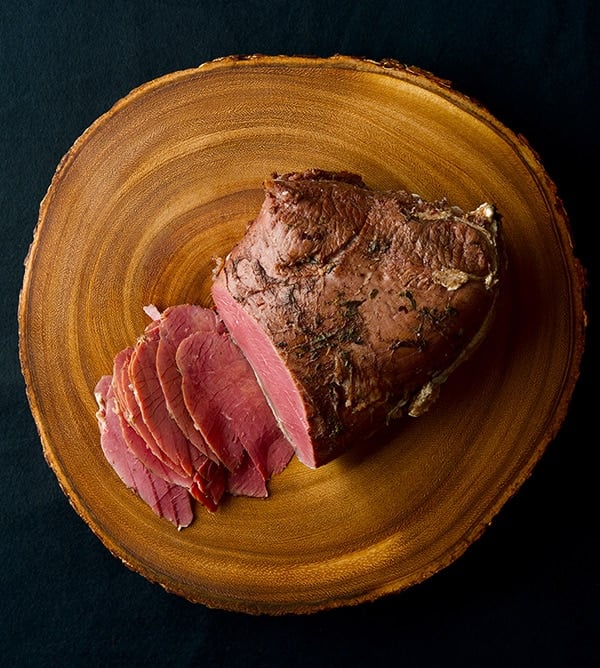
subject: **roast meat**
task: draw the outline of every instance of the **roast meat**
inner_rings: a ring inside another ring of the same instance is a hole
[[[418,416],[430,406],[444,380],[482,338],[491,321],[499,285],[500,262],[498,217],[492,205],[482,204],[468,213],[444,201],[428,202],[406,191],[372,191],[357,174],[310,171],[274,176],[266,181],[263,206],[241,240],[217,266],[212,291],[215,307],[230,333],[250,362],[280,426],[292,444],[299,459],[309,467],[320,467],[345,451],[352,444],[402,415]]]

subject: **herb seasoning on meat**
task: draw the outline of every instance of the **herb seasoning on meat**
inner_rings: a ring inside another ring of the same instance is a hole
[[[274,176],[265,182],[265,199],[260,212],[243,237],[216,269],[212,295],[220,316],[253,367],[269,403],[301,462],[315,468],[337,457],[353,443],[402,415],[419,415],[429,408],[446,376],[480,342],[490,322],[499,287],[499,221],[493,206],[484,203],[468,214],[444,201],[430,202],[404,191],[372,191],[356,174],[313,170]]]

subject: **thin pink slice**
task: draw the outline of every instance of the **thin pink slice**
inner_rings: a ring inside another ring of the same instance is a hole
[[[168,458],[179,466],[189,475],[193,475],[194,469],[194,459],[202,456],[197,449],[193,447],[169,413],[157,372],[156,359],[159,341],[159,329],[157,325],[137,342],[131,357],[129,368],[129,374],[135,397],[139,406],[143,420],[159,447],[167,454]]]
[[[218,457],[210,448],[200,432],[196,427],[186,407],[182,391],[182,379],[181,374],[176,364],[176,352],[179,345],[187,336],[196,331],[215,332],[224,327],[212,310],[194,305],[183,304],[167,308],[160,316],[159,332],[160,336],[156,358],[156,364],[158,376],[164,395],[168,411],[181,430],[193,445],[211,459],[218,461]]]
[[[240,464],[246,451],[265,481],[286,466],[293,454],[292,447],[278,427],[272,412],[249,364],[238,347],[225,330],[220,333],[195,332],[180,343],[176,356],[177,365],[182,375],[182,386],[185,403],[196,425],[212,448],[216,451],[230,470],[235,470]]]
[[[230,374],[227,353],[220,344],[220,337],[199,332],[190,335],[179,345],[176,355],[176,363],[182,377],[182,391],[185,403],[195,425],[211,448],[230,471],[234,471],[242,462],[245,451],[241,442],[235,436],[234,418],[229,414],[228,405],[231,401],[239,401],[240,392],[237,386],[237,376]]]
[[[131,359],[134,351],[132,347],[119,352],[115,357],[113,365],[113,379],[112,384],[116,399],[121,413],[136,432],[144,441],[153,455],[159,459],[164,465],[170,468],[178,475],[185,477],[189,475],[163,451],[146,424],[143,418],[140,407],[135,396],[130,381],[129,370]]]
[[[151,473],[130,451],[123,437],[116,409],[111,376],[103,376],[95,387],[96,399],[99,407],[97,417],[101,435],[101,447],[106,458],[124,484],[135,492],[140,498],[146,502],[157,516],[165,518],[179,528],[188,527],[194,519],[190,496],[185,488],[167,482]]]
[[[266,498],[268,495],[268,488],[265,480],[246,452],[241,463],[236,470],[227,472],[227,492],[235,496],[243,496],[259,498]]]

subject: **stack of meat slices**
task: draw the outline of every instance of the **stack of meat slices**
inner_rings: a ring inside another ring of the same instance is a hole
[[[266,498],[268,480],[285,468],[293,454],[292,446],[279,429],[252,369],[214,311],[200,306],[183,304],[171,307],[161,313],[152,306],[145,310],[152,320],[134,346],[124,349],[115,356],[112,376],[103,376],[95,387],[102,448],[107,459],[123,482],[137,493],[160,517],[164,517],[180,528],[188,526],[193,518],[192,497],[214,513],[225,494]]]

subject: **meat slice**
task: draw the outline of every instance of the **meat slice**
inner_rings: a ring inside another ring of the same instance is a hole
[[[115,399],[115,411],[118,416],[122,434],[126,445],[133,455],[152,473],[166,482],[186,488],[194,498],[203,504],[209,511],[215,512],[226,488],[226,478],[224,469],[207,458],[195,462],[195,469],[193,475],[181,475],[170,466],[165,465],[148,447],[146,443],[126,420],[121,413],[117,402]]]
[[[115,399],[111,376],[103,376],[96,385],[95,394],[98,405],[97,417],[101,438],[101,447],[106,458],[124,484],[135,492],[142,500],[146,502],[159,517],[164,517],[177,527],[181,528],[189,526],[193,519],[193,511],[190,497],[185,488],[166,481],[152,473],[128,448],[122,432],[115,404]]]
[[[265,478],[258,469],[247,453],[245,453],[240,464],[234,471],[228,471],[227,476],[227,492],[235,496],[244,496],[258,498],[266,498],[268,494],[267,482]]]
[[[156,358],[156,368],[168,411],[188,440],[206,456],[217,462],[218,458],[208,445],[200,432],[195,426],[183,398],[181,374],[176,363],[176,351],[182,341],[193,332],[200,332],[218,333],[224,329],[224,325],[213,310],[190,304],[183,304],[167,308],[162,314],[157,312],[153,314],[159,323],[159,340]]]
[[[112,384],[119,411],[138,436],[142,439],[152,454],[157,459],[166,467],[172,470],[175,475],[185,479],[190,475],[169,456],[156,440],[143,418],[140,406],[134,392],[129,373],[131,360],[135,348],[129,347],[117,353],[114,359],[113,368]]]
[[[204,457],[188,440],[168,411],[157,371],[156,360],[159,342],[159,325],[156,320],[146,330],[145,334],[137,343],[132,353],[129,365],[129,378],[144,422],[159,447],[175,465],[189,475],[193,475],[196,466],[202,462]]]
[[[135,348],[125,348],[114,357],[112,384],[124,438],[131,452],[155,475],[166,481],[183,486],[211,512],[215,511],[226,487],[226,473],[217,466],[208,466],[207,457],[190,445],[181,434],[176,433],[167,420],[166,410],[153,380],[152,360],[147,355],[150,349],[146,347],[148,340],[155,339],[158,333],[155,323],[150,323],[145,334],[136,344]],[[139,385],[140,389],[137,397],[130,375],[130,370],[138,348],[142,348],[143,353],[137,364],[145,363],[144,376]],[[174,445],[189,456],[191,470],[184,469],[177,457]],[[149,420],[145,420],[139,400],[145,401],[146,414],[150,415]],[[147,397],[152,397],[153,405]]]
[[[246,453],[265,481],[282,471],[293,454],[293,449],[278,427],[252,369],[241,352],[223,328],[209,332],[195,332],[183,340],[177,349],[176,358],[177,365],[182,375],[182,387],[184,400],[197,428],[230,471],[234,471],[240,467]]]
[[[208,458],[204,458],[197,468],[194,474],[192,487],[190,489],[192,496],[202,503],[209,511],[214,512],[216,511],[223,496],[227,489],[227,472],[224,467]]]
[[[356,174],[311,171],[271,177],[265,184],[265,199],[256,220],[216,270],[212,293],[218,313],[251,364],[283,431],[292,443],[299,459],[311,468],[321,466],[344,452],[351,444],[404,414],[419,416],[432,404],[443,381],[482,339],[490,323],[498,290],[500,261],[498,220],[493,207],[485,203],[468,213],[443,201],[429,202],[403,191],[380,192],[369,189]]]
[[[175,477],[185,479],[189,474],[174,462],[160,446],[144,421],[138,401],[134,393],[129,374],[129,369],[132,356],[135,348],[129,347],[117,353],[114,359],[113,366],[112,385],[119,413],[123,417],[146,446],[153,457],[161,463],[165,469],[171,469]],[[132,443],[134,453],[138,443]],[[146,455],[141,455],[143,461]]]
[[[191,482],[191,478],[180,474],[171,467],[166,465],[151,451],[146,442],[124,417],[120,409],[118,402],[114,393],[114,383],[111,389],[113,391],[114,409],[117,414],[122,434],[126,445],[131,452],[144,466],[157,476],[168,482],[185,487],[189,487]]]

